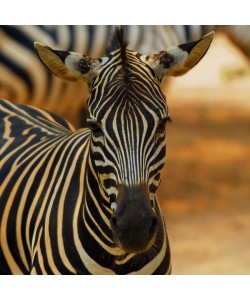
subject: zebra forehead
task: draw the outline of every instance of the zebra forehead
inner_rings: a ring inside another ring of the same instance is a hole
[[[124,39],[124,28],[117,28],[112,39],[111,48],[109,48],[111,52],[107,53],[108,57],[107,63],[103,64],[99,71],[99,75],[93,83],[90,96],[88,101],[89,115],[90,119],[95,120],[100,123],[105,123],[110,117],[113,123],[113,118],[122,119],[126,118],[143,119],[138,115],[144,115],[145,118],[153,118],[154,122],[165,117],[167,113],[166,99],[161,90],[159,82],[152,69],[144,62],[140,59],[141,55],[140,53],[127,49],[127,43]]]
[[[126,123],[142,124],[147,124],[147,126],[152,126],[160,120],[167,118],[168,112],[166,102],[142,101],[145,99],[120,98],[120,99],[115,98],[115,100],[108,101],[103,105],[92,112],[91,108],[89,111],[89,115],[90,119],[94,120],[103,125],[112,127],[115,122],[118,126],[122,126]]]
[[[160,117],[154,113],[149,113],[145,114],[140,112],[136,113],[133,112],[129,113],[125,110],[125,114],[108,115],[104,117],[100,123],[102,128],[104,132],[111,136],[115,136],[122,135],[124,140],[125,139],[132,135],[136,136],[143,135],[147,132],[149,134],[155,130],[161,119],[165,117]]]
[[[129,114],[132,112],[139,112],[145,114],[149,113],[154,114],[160,118],[165,116],[167,111],[166,98],[162,92],[159,83],[152,73],[148,66],[144,65],[137,56],[137,53],[126,49],[126,63],[121,62],[121,60],[115,60],[114,64],[110,64],[109,66],[105,66],[102,73],[92,86],[92,90],[88,102],[90,116],[92,115],[94,119],[98,119],[100,121],[106,114]],[[118,52],[118,58],[121,50],[117,50]]]

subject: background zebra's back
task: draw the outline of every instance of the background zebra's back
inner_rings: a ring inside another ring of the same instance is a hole
[[[68,26],[64,25],[60,26],[23,26],[0,26],[0,97],[17,103],[28,104],[53,112],[70,121],[77,128],[82,126],[86,117],[86,100],[88,96],[88,89],[87,84],[83,83],[72,84],[64,82],[49,73],[44,66],[40,63],[33,46],[34,41],[38,41],[55,49],[78,52],[95,57],[100,57],[104,55],[106,43],[110,38],[114,26],[83,26],[79,25],[73,26]],[[151,53],[184,42],[188,39],[197,39],[201,37],[203,29],[199,26],[151,26],[126,26],[126,33],[130,42],[128,47],[142,53]]]

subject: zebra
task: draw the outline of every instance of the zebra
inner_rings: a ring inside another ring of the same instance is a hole
[[[82,127],[85,123],[87,115],[86,108],[86,100],[88,96],[88,89],[87,84],[78,83],[77,86],[63,81],[53,76],[37,61],[35,52],[33,48],[33,40],[40,40],[41,43],[50,45],[53,49],[59,49],[70,50],[86,54],[93,57],[100,57],[104,55],[106,42],[109,38],[115,26],[111,25],[102,26],[98,25],[54,26],[49,25],[43,26],[7,25],[9,26],[0,26],[0,97],[23,104],[31,105],[51,111],[68,120],[77,128]],[[186,43],[196,39],[212,30],[225,32],[233,42],[239,46],[242,51],[250,57],[250,43],[248,37],[248,26],[232,26],[176,25],[158,25],[154,26],[148,25],[133,25],[126,26],[126,38],[130,40],[131,47],[141,53],[147,53],[159,51],[176,44]]]
[[[41,61],[53,74],[65,80],[76,82],[86,81],[89,87],[87,127],[75,130],[70,123],[54,114],[38,108],[12,103],[6,100],[0,100],[1,174],[0,172],[0,274],[170,274],[172,266],[169,242],[165,223],[156,194],[161,178],[161,173],[165,162],[166,146],[166,125],[170,118],[166,99],[160,88],[160,83],[166,75],[181,76],[195,66],[206,53],[211,43],[214,33],[209,33],[197,41],[172,47],[149,55],[142,54],[128,49],[123,27],[117,27],[115,31],[105,57],[95,58],[70,51],[57,51],[36,41],[35,48]]]

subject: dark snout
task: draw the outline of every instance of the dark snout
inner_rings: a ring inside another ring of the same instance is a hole
[[[154,240],[158,227],[158,219],[156,214],[150,204],[149,196],[145,185],[133,187],[118,186],[117,208],[111,218],[111,226],[114,238],[117,243],[122,249],[128,253],[135,253],[144,251],[150,247]]]

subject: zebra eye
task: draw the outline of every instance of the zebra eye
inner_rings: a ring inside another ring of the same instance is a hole
[[[159,122],[157,129],[157,133],[160,135],[164,133],[166,128],[166,125],[168,121],[171,121],[171,119],[169,115],[166,116],[166,117]]]
[[[157,129],[157,133],[160,135],[164,133],[165,131],[166,126],[166,122],[165,121],[161,121],[158,126]]]
[[[101,126],[102,125],[98,122],[94,120],[87,120],[87,126],[92,132],[92,133],[95,137],[99,137],[103,136],[103,132]]]

